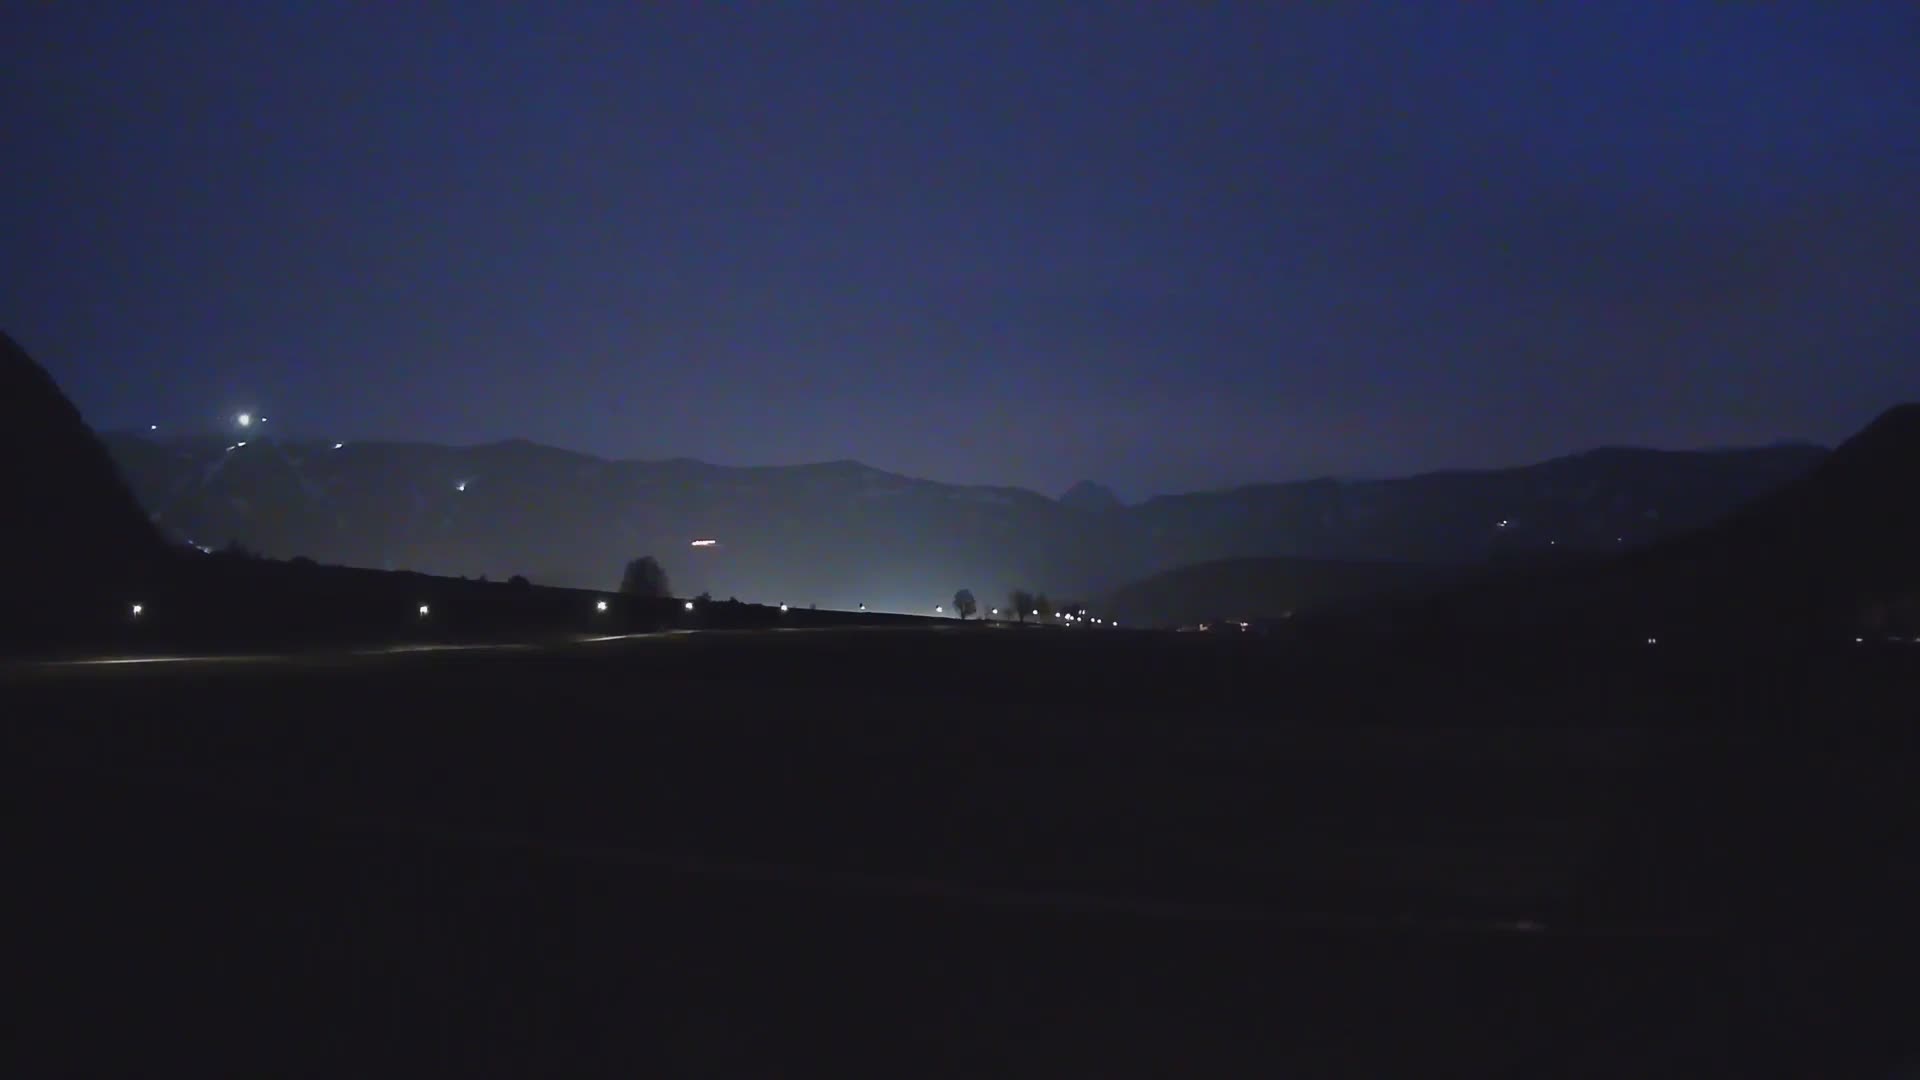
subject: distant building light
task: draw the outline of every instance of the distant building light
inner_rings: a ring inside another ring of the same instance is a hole
[[[694,602],[690,600],[685,602],[684,607],[685,610],[690,612],[694,610],[695,606]]]
[[[241,427],[250,427],[254,419],[250,413],[243,412],[236,415],[236,422]]]
[[[786,613],[789,609],[789,604],[783,603],[779,605],[779,609],[782,613]]]
[[[430,606],[426,604],[421,604],[418,608],[418,615],[423,618],[429,616],[430,612]]]
[[[150,432],[153,431],[157,431],[159,425],[155,424],[150,424],[149,428]]]
[[[717,540],[708,538],[702,538],[691,541],[690,546],[695,547],[706,547],[717,545]]]
[[[456,481],[455,488],[457,492],[464,492],[467,487],[467,480]]]
[[[1000,610],[996,607],[989,610],[991,614],[996,616],[1000,614]]]
[[[248,445],[247,441],[238,441],[235,445],[235,449]]]
[[[608,610],[608,602],[603,599],[596,601],[596,611],[604,613]]]
[[[1657,644],[1657,637],[1648,637],[1646,640],[1646,644],[1651,645]]]
[[[1035,609],[1030,613],[1036,617],[1039,615],[1039,610]]]
[[[137,602],[130,605],[130,609],[131,615],[137,617],[143,614],[144,610],[143,604]]]
[[[1497,527],[1502,528],[1508,527],[1510,523],[1508,519],[1502,519],[1497,523]]]
[[[944,613],[944,609],[943,605],[936,605],[935,609],[936,613]]]
[[[867,611],[867,606],[863,603],[858,604],[858,610],[863,612]]]

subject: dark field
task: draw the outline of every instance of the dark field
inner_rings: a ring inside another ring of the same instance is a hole
[[[13,824],[14,984],[29,988],[19,1044],[40,1075],[110,1073],[576,1075],[1072,1075],[1885,1076],[1914,1046],[1913,718],[1920,710],[1920,646],[1842,648],[1815,655],[1734,656],[1667,648],[1522,655],[1308,650],[1237,638],[954,628],[666,634],[553,648],[94,667],[14,666],[0,675]]]

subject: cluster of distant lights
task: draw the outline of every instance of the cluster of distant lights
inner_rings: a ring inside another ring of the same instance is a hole
[[[1120,624],[1115,620],[1106,620],[1081,613],[1058,613],[1058,617],[1070,623],[1085,622],[1117,628]],[[146,614],[146,604],[137,601],[129,604],[129,615],[138,620]],[[599,599],[594,602],[595,613],[606,614],[611,608],[607,599]],[[422,602],[417,608],[417,616],[424,620],[431,616],[431,605]],[[696,610],[695,600],[683,601],[683,610],[690,613]],[[1646,646],[1656,646],[1659,642],[1658,636],[1649,636],[1644,639]],[[790,611],[789,603],[780,603],[777,609],[784,614]],[[1232,623],[1244,631],[1250,628],[1250,624],[1244,621]],[[1865,644],[1868,639],[1864,636],[1854,636],[1854,644]],[[1002,610],[996,607],[989,610],[992,615],[999,616]],[[942,613],[945,605],[936,605],[935,612]],[[858,609],[864,613],[868,608],[863,602]],[[1036,608],[1030,613],[1037,618],[1040,613]],[[1920,636],[1910,640],[1915,644],[1920,644]],[[1211,629],[1210,625],[1202,623],[1201,630]],[[1902,639],[1894,635],[1889,641],[1898,642]]]

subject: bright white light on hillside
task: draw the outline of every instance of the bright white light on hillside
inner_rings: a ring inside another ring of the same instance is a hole
[[[867,606],[863,603],[858,604],[858,610],[864,613],[867,609]]]
[[[1646,644],[1651,645],[1657,644],[1657,637],[1648,637],[1646,640]]]
[[[691,540],[690,546],[695,547],[708,547],[717,545],[717,540],[708,538]]]
[[[695,605],[693,601],[686,601],[684,605],[684,609],[690,612],[694,610]]]
[[[789,604],[783,603],[779,606],[779,610],[783,613],[789,612]]]
[[[253,424],[254,418],[250,413],[243,412],[236,415],[236,422],[241,427],[249,427]]]
[[[423,618],[428,616],[430,613],[430,606],[426,604],[421,604],[418,608],[418,615]]]
[[[137,602],[130,605],[130,611],[133,616],[137,617],[143,614],[144,610],[143,604]]]
[[[997,616],[1000,614],[1000,610],[997,607],[990,609],[990,614]]]
[[[1035,609],[1030,613],[1036,617],[1040,614],[1037,609]]]
[[[935,609],[936,613],[944,613],[944,605],[936,605]]]
[[[605,599],[596,601],[596,611],[604,613],[608,610],[608,603]]]

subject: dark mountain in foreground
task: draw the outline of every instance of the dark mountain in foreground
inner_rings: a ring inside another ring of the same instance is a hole
[[[1699,533],[1647,553],[1631,564],[1632,571],[1671,585],[1673,593],[1706,599],[1711,609],[1767,622],[1802,620],[1825,625],[1875,628],[1891,621],[1908,630],[1920,631],[1914,617],[1920,614],[1920,403],[1893,407],[1837,449],[1807,476]]]
[[[11,338],[0,332],[0,494],[9,514],[0,545],[11,573],[7,591],[34,618],[51,617],[75,604],[76,598],[110,588],[113,581],[138,575],[163,554],[162,540],[104,448],[49,375]]]
[[[1561,572],[1517,575],[1450,596],[1424,612],[1435,628],[1527,633],[1549,629],[1657,642],[1666,637],[1834,640],[1846,636],[1920,633],[1920,420],[1920,405],[1903,405],[1888,411],[1804,476],[1700,530],[1605,563]]]
[[[1089,597],[1179,566],[1225,559],[1280,556],[1320,560],[1472,564],[1528,552],[1619,551],[1698,528],[1805,473],[1825,452],[1809,445],[1707,453],[1609,449],[1514,469],[1438,473],[1380,482],[1308,481],[1157,498],[1096,513],[1023,489],[950,485],[915,479],[848,461],[789,467],[722,467],[695,461],[611,461],[519,441],[469,447],[390,443],[291,442],[233,438],[159,441],[129,434],[108,439],[110,448],[141,499],[173,537],[217,548],[232,538],[274,557],[305,555],[330,563],[500,578],[517,572],[549,584],[610,589],[628,559],[648,553],[662,561],[678,590],[776,602],[928,612],[964,585],[985,598],[1018,586]]]
[[[1097,608],[1128,626],[1188,626],[1222,620],[1259,620],[1287,618],[1294,614],[1431,590],[1455,583],[1471,571],[1458,566],[1270,558],[1220,560],[1164,572],[1121,588],[1098,602]]]

